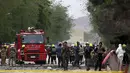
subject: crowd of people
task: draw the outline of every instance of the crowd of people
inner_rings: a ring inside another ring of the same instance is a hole
[[[100,70],[104,67],[110,66],[108,62],[107,62],[103,65],[102,63],[104,59],[108,54],[109,53],[113,50],[113,55],[114,53],[117,59],[118,59],[117,62],[119,66],[118,66],[119,68],[115,70],[122,70],[122,65],[126,64],[124,65],[129,65],[129,60],[130,62],[128,55],[129,54],[125,51],[127,47],[125,44],[118,44],[120,45],[116,48],[117,47],[109,48],[108,50],[104,47],[102,42],[101,42],[97,45],[92,44],[87,42],[84,47],[82,44],[81,46],[80,42],[77,42],[76,44],[69,46],[68,46],[67,42],[63,42],[65,43],[59,43],[58,46],[54,46],[56,45],[52,44],[53,45],[47,48],[48,58],[49,56],[48,60],[48,64],[52,64],[57,63],[56,58],[58,58],[58,67],[62,67],[65,69],[63,70],[68,70],[68,65],[69,63],[73,65],[71,66],[78,67],[80,69],[81,67],[80,66],[83,62],[83,58],[85,59],[84,64],[85,62],[85,66],[87,71],[90,70],[91,63],[95,64],[94,65],[94,69],[95,71],[97,70],[102,71]]]
[[[113,54],[114,53],[115,53],[118,59],[119,65],[119,70],[123,69],[122,68],[123,63],[124,64],[128,65],[129,64],[129,60],[128,53],[124,50],[128,47],[124,44],[119,44],[118,48],[116,49],[117,48],[106,50],[105,47],[104,48],[103,43],[101,42],[97,45],[92,44],[88,42],[86,43],[84,44],[86,45],[81,45],[81,43],[80,42],[76,42],[75,44],[70,45],[69,46],[67,42],[62,42],[64,43],[58,43],[58,45],[57,46],[53,44],[51,46],[47,46],[46,49],[48,57],[47,63],[50,64],[54,64],[58,65],[59,68],[63,68],[64,70],[68,70],[68,65],[70,64],[74,67],[79,67],[77,68],[81,69],[81,66],[80,65],[84,63],[85,65],[85,67],[87,71],[92,70],[90,69],[91,67],[92,62],[94,65],[94,70],[97,71],[97,70],[101,71],[102,67],[106,67],[107,65],[108,64],[102,65],[102,63],[103,61],[106,56],[110,51],[108,50],[114,50]],[[10,45],[10,50],[7,50],[8,46],[4,45],[1,46],[2,49],[0,51],[1,61],[1,65],[6,65],[6,59],[8,56],[9,60],[8,64],[12,66],[15,64],[16,60],[16,52],[17,52],[14,46],[15,45]],[[56,60],[57,58],[58,60],[58,61]],[[23,45],[22,47],[24,47]]]
[[[80,69],[81,68],[80,66],[83,62],[83,56],[85,60],[85,62],[86,70],[90,70],[91,62],[92,62],[91,59],[95,60],[95,69],[96,71],[99,67],[99,71],[101,71],[102,65],[102,61],[106,54],[106,50],[105,49],[102,45],[102,42],[99,43],[99,45],[95,45],[87,42],[84,47],[82,44],[81,46],[80,42],[77,42],[77,43],[73,45],[73,44],[70,46],[68,46],[67,42],[63,42],[65,43],[59,43],[58,46],[56,46],[53,44],[49,47],[47,47],[48,59],[48,64],[56,64],[57,62],[56,63],[56,58],[58,58],[58,67],[62,67],[65,69],[63,70],[68,70],[68,63],[72,64],[72,66],[77,67]]]

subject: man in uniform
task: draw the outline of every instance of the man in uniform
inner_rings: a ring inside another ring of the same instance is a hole
[[[74,45],[72,45],[70,49],[70,63],[74,62],[75,53],[74,52]]]
[[[54,44],[52,44],[51,51],[51,64],[55,64],[53,62],[54,60],[56,65],[57,64],[56,59],[56,48]]]
[[[79,67],[79,70],[81,68],[79,64],[80,57],[79,53],[80,47],[80,43],[78,41],[75,47],[75,60],[74,65],[78,67]]]
[[[100,42],[99,45],[99,47],[97,51],[97,59],[95,67],[95,69],[96,71],[99,67],[99,71],[101,71],[103,58],[103,53],[105,52],[105,48],[102,46],[102,42]]]
[[[2,48],[1,53],[1,65],[5,65],[6,63],[6,53],[7,55],[6,50],[6,46],[5,44]]]
[[[63,61],[62,62],[64,69],[64,70],[68,70],[68,66],[69,54],[69,49],[67,45],[67,42],[64,42],[63,45],[62,52],[61,53]]]
[[[12,44],[11,46],[9,56],[9,65],[11,65],[13,66],[13,62],[17,61],[16,60],[16,50]],[[11,63],[12,64],[10,64],[10,63]]]
[[[87,42],[85,47],[84,50],[85,62],[86,70],[90,70],[90,66],[91,58],[91,49],[88,42]]]
[[[80,56],[79,60],[82,65],[83,56],[84,52],[83,46],[81,44],[79,51],[79,58]]]

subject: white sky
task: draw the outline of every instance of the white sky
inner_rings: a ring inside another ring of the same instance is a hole
[[[85,11],[85,3],[87,2],[83,2],[87,0],[55,0],[58,1],[62,1],[61,4],[62,2],[63,6],[70,6],[68,9],[68,11],[69,15],[75,17],[73,18],[83,17],[81,16],[86,16],[88,13],[86,9]]]

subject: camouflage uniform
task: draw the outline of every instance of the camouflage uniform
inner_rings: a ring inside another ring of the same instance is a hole
[[[69,49],[67,45],[67,42],[64,42],[63,45],[63,47],[61,51],[62,61],[62,63],[64,70],[68,70],[68,62],[70,54]]]
[[[70,62],[71,64],[74,60],[75,55],[74,52],[74,48],[72,46],[70,49]]]
[[[6,53],[7,55],[6,51],[6,47],[3,47],[1,51],[1,65],[5,65],[6,63]]]
[[[13,62],[17,61],[16,60],[16,50],[14,47],[10,48],[9,59],[9,64],[10,66],[10,62],[13,67]]]

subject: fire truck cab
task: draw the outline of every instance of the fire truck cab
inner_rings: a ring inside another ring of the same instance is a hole
[[[16,37],[15,46],[17,50],[17,60],[20,61],[32,61],[36,63],[34,64],[44,64],[46,63],[47,53],[45,47],[45,43],[46,39],[45,38],[44,31],[42,30],[36,30],[32,29],[34,30],[29,30],[27,31],[21,30],[19,34],[16,34]],[[23,46],[25,47],[22,47]]]

